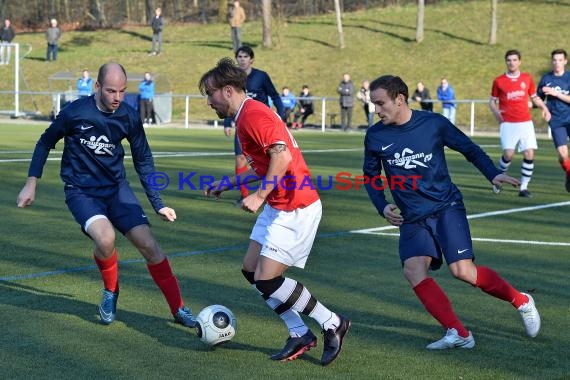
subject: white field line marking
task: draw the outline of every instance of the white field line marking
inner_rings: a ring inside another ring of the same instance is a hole
[[[187,157],[203,157],[226,156],[234,156],[234,152],[156,152],[152,154],[154,158]],[[364,148],[348,148],[344,149],[325,149],[303,150],[303,153],[328,153],[347,152],[360,151]],[[31,162],[31,157],[27,158],[11,159],[0,159],[0,163],[27,162]],[[61,161],[61,157],[51,157],[46,160],[49,161]],[[61,151],[51,151],[50,154],[61,154]],[[13,151],[14,154],[18,153],[21,154],[27,152],[17,151]],[[125,158],[130,158],[133,156],[125,155]],[[29,154],[34,153],[30,151]],[[0,152],[1,154],[6,152]]]
[[[570,201],[562,202],[549,204],[532,206],[513,209],[481,213],[467,216],[468,219],[474,219],[492,216],[508,214],[520,212],[531,211],[542,209],[567,206],[570,205]],[[534,241],[503,239],[475,238],[471,239],[475,241],[519,244],[523,244],[553,246],[570,246],[570,243],[560,242]],[[391,225],[367,229],[355,230],[349,231],[352,233],[379,235],[388,236],[399,236],[399,233],[382,232],[388,230],[397,229],[397,227]]]

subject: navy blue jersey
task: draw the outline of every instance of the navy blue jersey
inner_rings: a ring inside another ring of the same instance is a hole
[[[570,95],[570,72],[566,71],[560,76],[556,76],[551,72],[543,76],[540,81],[537,88],[537,95],[543,100],[544,100],[552,116],[551,120],[548,122],[551,128],[570,126],[570,104],[555,97],[545,95],[541,88],[545,86],[554,88],[559,93],[566,95]]]
[[[363,169],[365,176],[372,178],[381,175],[383,167],[384,173],[380,179],[366,185],[369,196],[381,216],[387,203],[383,188],[390,189],[394,202],[400,210],[405,222],[414,222],[433,214],[457,202],[462,202],[462,196],[459,190],[451,181],[444,152],[446,146],[463,154],[490,181],[500,173],[488,155],[468,137],[440,114],[413,110],[410,121],[402,125],[386,125],[380,122],[369,128],[365,138],[365,157]]]
[[[28,175],[40,178],[50,150],[54,148],[59,140],[64,139],[64,147],[61,164],[60,177],[66,185],[78,187],[95,192],[100,189],[118,186],[121,182],[126,180],[124,161],[125,152],[121,142],[125,137],[129,142],[134,165],[150,203],[156,212],[164,206],[157,191],[151,188],[147,181],[149,175],[155,172],[153,159],[140,118],[136,110],[123,102],[114,113],[101,112],[97,107],[93,97],[81,98],[73,102],[61,111],[54,122],[48,127],[37,142],[29,169]]]
[[[246,95],[269,106],[269,99],[271,99],[276,109],[278,114],[281,118],[283,120],[285,116],[285,110],[281,98],[268,74],[264,71],[253,68],[247,77],[246,88]],[[224,127],[231,127],[232,118],[226,118],[224,121]]]

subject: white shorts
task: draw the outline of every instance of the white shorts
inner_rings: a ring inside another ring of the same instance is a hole
[[[521,152],[530,149],[536,150],[538,147],[533,122],[531,121],[527,121],[525,122],[504,122],[500,124],[500,137],[501,145],[503,150],[509,149],[510,150],[514,150],[518,143],[518,152]]]
[[[320,200],[318,200],[307,207],[288,212],[276,209],[266,204],[262,212],[257,219],[249,239],[256,241],[262,246],[260,254],[286,265],[304,268],[312,247],[322,214],[322,205]]]

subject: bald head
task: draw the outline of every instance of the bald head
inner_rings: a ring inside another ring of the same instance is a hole
[[[109,80],[111,76],[116,80],[124,80],[126,85],[127,77],[126,72],[123,66],[117,63],[111,62],[102,65],[99,69],[98,75],[97,77],[97,81],[102,87],[108,79]]]
[[[127,86],[127,77],[126,72],[123,66],[117,63],[106,63],[100,67],[97,77],[95,99],[98,107],[101,111],[108,112],[113,112],[117,110],[124,98]]]

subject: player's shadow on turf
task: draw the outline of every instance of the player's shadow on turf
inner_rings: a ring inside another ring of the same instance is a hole
[[[254,346],[247,344],[233,341],[229,341],[222,344],[211,347],[206,346],[202,349],[206,351],[225,350],[248,351],[259,352],[267,355],[267,359],[271,361],[270,356],[278,352],[280,349],[279,347],[271,348],[265,348]],[[304,353],[296,359],[296,361],[303,360],[315,364],[322,365],[319,359],[313,357],[308,353]],[[309,352],[313,352],[313,350]]]
[[[101,328],[113,328],[114,324],[124,324],[136,330],[142,334],[147,335],[167,346],[186,348],[195,340],[196,346],[202,345],[194,330],[174,323],[173,319],[154,317],[118,308],[116,321],[112,325],[108,326],[101,324],[97,310],[98,304],[90,303],[75,299],[73,294],[53,292],[40,289],[8,281],[0,281],[0,303],[23,309],[23,314],[30,310],[49,313],[58,313],[77,316],[87,322],[101,325]],[[183,330],[183,334],[176,333],[172,335],[170,329]],[[164,315],[169,315],[167,310]]]

